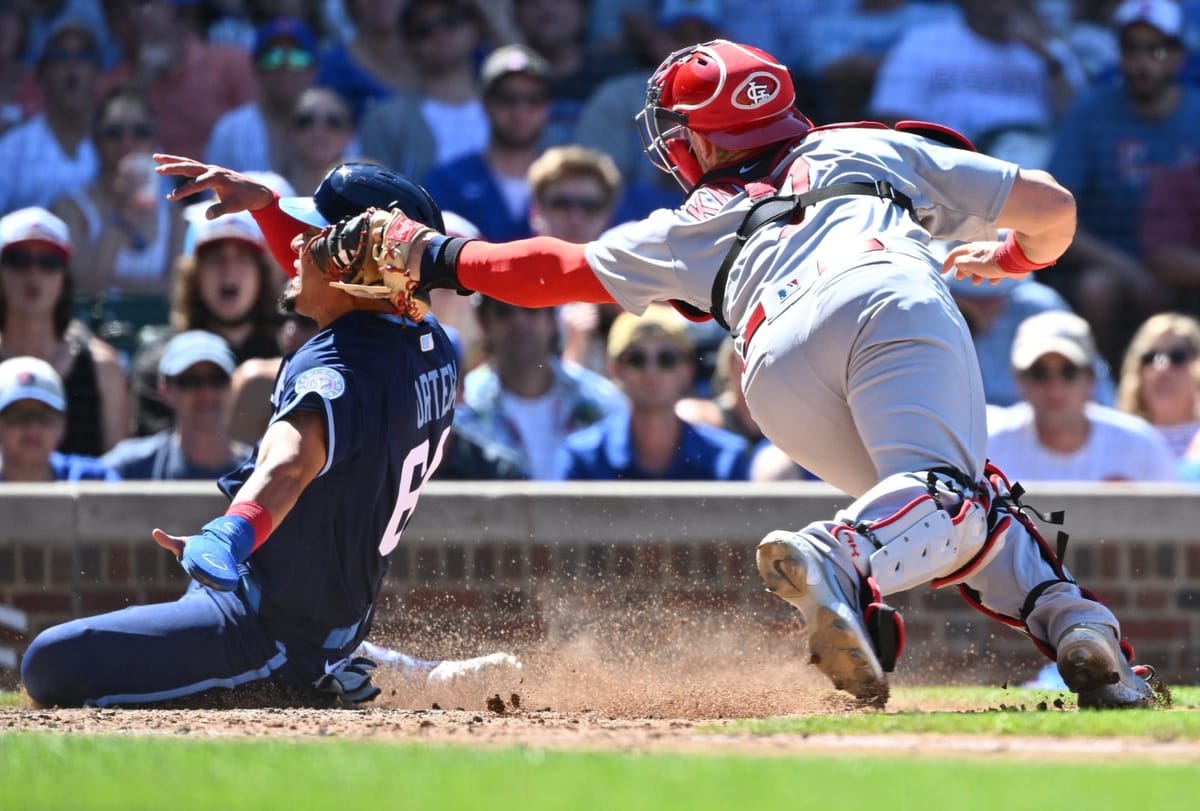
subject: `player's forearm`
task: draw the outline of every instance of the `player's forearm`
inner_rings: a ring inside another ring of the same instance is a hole
[[[546,237],[534,238],[501,244],[473,241],[464,245],[458,257],[457,276],[462,285],[485,295],[514,305],[530,307],[554,306],[572,302],[611,303],[613,299],[587,263],[584,253],[584,246]]]
[[[1036,263],[1050,263],[1058,259],[1072,243],[1076,228],[1076,208],[1073,195],[1045,171],[1021,169],[997,222],[1000,227],[1012,229],[1021,250],[1028,259]]]
[[[275,527],[283,521],[307,486],[318,474],[324,466],[326,458],[325,430],[323,419],[314,412],[298,411],[270,426],[261,442],[255,470],[238,492],[232,504],[256,503],[268,512]]]

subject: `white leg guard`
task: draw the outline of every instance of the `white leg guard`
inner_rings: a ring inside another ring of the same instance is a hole
[[[1008,523],[1004,521],[989,535],[987,523],[992,492],[966,486],[946,471],[928,471],[891,475],[834,517],[839,524],[830,530],[848,551],[855,566],[863,577],[873,577],[881,593],[887,595],[928,583],[938,587],[959,583],[990,561],[1003,546]]]

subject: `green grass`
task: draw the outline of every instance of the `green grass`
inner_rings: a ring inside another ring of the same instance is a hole
[[[948,763],[904,749],[875,748],[867,755],[843,748],[830,755],[773,750],[767,742],[759,756],[713,752],[694,755],[467,748],[331,738],[308,740],[277,738],[182,739],[174,737],[98,736],[43,732],[0,734],[0,809],[152,809],[189,810],[378,808],[590,811],[594,809],[818,809],[892,811],[969,808],[973,811],[1085,808],[1091,811],[1190,807],[1200,790],[1200,770],[1190,763],[1124,757],[1107,751],[1075,760],[991,757],[976,750]],[[961,687],[897,688],[888,711],[787,717],[742,721],[734,729],[757,736],[835,734],[943,733],[964,735],[1137,737],[1155,741],[1200,740],[1200,687],[1175,688],[1171,710],[1075,712],[1069,696],[1038,690]],[[0,706],[20,704],[16,693],[0,693]],[[934,712],[915,711],[931,702],[944,709]],[[1065,698],[1064,710],[1053,707],[1055,698]]]
[[[969,808],[973,811],[1084,808],[1094,811],[1179,807],[1200,790],[1200,773],[1193,765],[1132,763],[1111,759],[1074,766],[976,758],[946,765],[928,759],[839,757],[765,757],[554,752],[520,749],[490,751],[339,741],[301,743],[276,740],[185,741],[168,739],[67,736],[37,733],[0,736],[0,807],[7,809],[202,809],[222,811],[256,808],[320,809],[351,808],[572,810],[836,808],[840,811]]]

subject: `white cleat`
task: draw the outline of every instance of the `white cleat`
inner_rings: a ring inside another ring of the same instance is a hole
[[[507,653],[498,652],[487,655],[463,660],[446,660],[441,662],[429,672],[426,682],[426,694],[431,701],[444,705],[481,705],[492,695],[510,693],[519,684],[523,665],[517,658]]]
[[[757,562],[760,574],[768,589],[797,608],[806,627],[812,664],[828,677],[837,689],[848,692],[860,700],[878,707],[884,706],[890,693],[886,678],[870,641],[861,612],[847,597],[837,575],[834,564],[804,538],[793,532],[777,531],[768,535],[757,547]]]
[[[1156,706],[1153,690],[1145,680],[1134,673],[1119,645],[1115,630],[1104,624],[1081,623],[1069,629],[1059,641],[1057,648],[1057,664],[1059,672],[1068,688],[1077,695],[1077,703],[1080,708],[1143,708]]]

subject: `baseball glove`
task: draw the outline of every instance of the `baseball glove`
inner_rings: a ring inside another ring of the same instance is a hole
[[[437,234],[435,230],[408,217],[399,211],[371,208],[360,214],[326,227],[304,247],[304,251],[330,280],[330,285],[357,297],[389,300],[397,312],[413,320],[420,320],[430,311],[428,292],[417,292],[418,279],[406,269],[412,244],[427,234]]]

